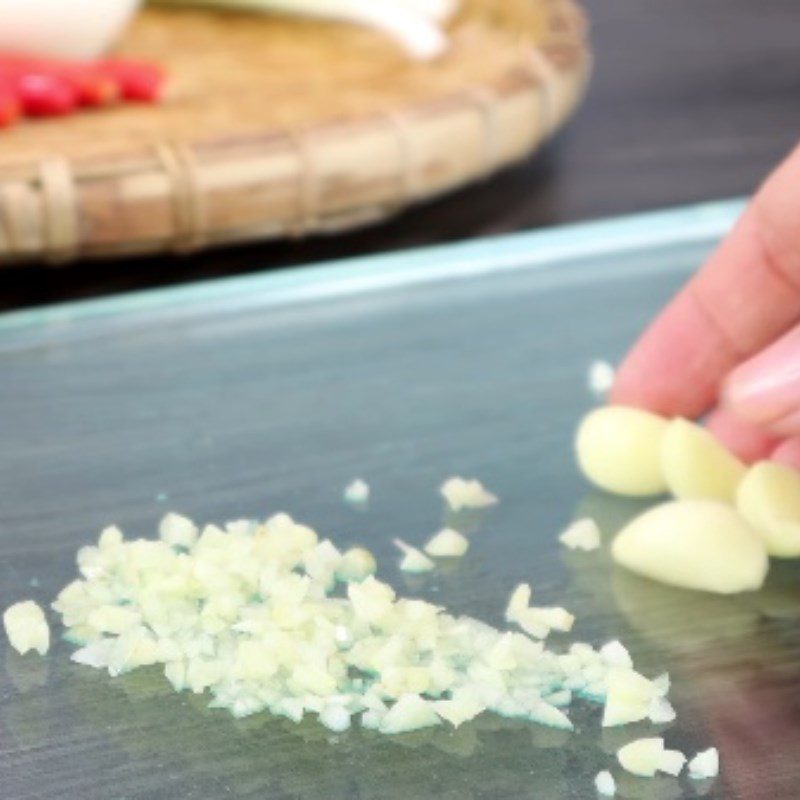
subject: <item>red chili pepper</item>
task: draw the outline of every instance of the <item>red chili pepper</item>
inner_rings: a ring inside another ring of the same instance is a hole
[[[163,70],[155,64],[124,59],[107,59],[98,63],[99,68],[116,81],[124,99],[137,102],[155,102],[160,99],[163,89],[165,76]]]
[[[8,127],[15,123],[21,114],[21,107],[14,87],[8,83],[0,82],[0,128]]]
[[[66,115],[73,112],[78,106],[91,107],[107,105],[119,99],[141,102],[156,102],[160,97],[164,82],[164,73],[158,66],[149,63],[119,59],[112,59],[90,62],[81,62],[6,54],[0,54],[0,127],[7,126],[21,114],[37,117]]]
[[[78,104],[87,107],[107,105],[117,100],[120,95],[120,90],[112,76],[107,75],[93,62],[82,62],[9,55],[0,56],[0,72],[4,71],[20,78],[29,74],[52,75],[68,83],[74,92]]]
[[[51,62],[51,68],[47,72],[61,78],[69,84],[74,91],[78,104],[85,107],[96,107],[108,105],[120,99],[121,91],[114,78],[106,74],[96,65],[92,63],[83,64],[75,62]]]
[[[14,83],[24,114],[31,117],[60,116],[72,113],[77,105],[77,97],[75,92],[66,80],[55,75],[44,73],[31,73],[20,76]]]

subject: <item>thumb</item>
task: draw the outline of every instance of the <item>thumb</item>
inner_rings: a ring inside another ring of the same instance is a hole
[[[744,420],[757,424],[780,436],[792,436],[800,434],[800,324],[752,358],[742,364],[731,372],[725,382],[722,399],[725,408]]]

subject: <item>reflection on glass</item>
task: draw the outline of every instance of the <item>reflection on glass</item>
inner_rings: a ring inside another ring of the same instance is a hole
[[[154,773],[167,764],[171,775],[179,781],[210,787],[224,786],[231,797],[362,798],[389,800],[428,797],[446,798],[541,797],[566,800],[571,796],[564,777],[571,765],[576,741],[584,748],[590,740],[487,714],[453,732],[443,726],[391,738],[357,728],[337,737],[311,719],[298,724],[264,714],[236,721],[225,712],[207,708],[207,697],[173,693],[158,669],[144,669],[113,679],[59,659],[55,677],[67,715],[50,727],[50,710],[42,706],[46,695],[38,695],[40,702],[22,696],[13,702],[14,714],[3,716],[5,725],[25,748],[62,747],[69,743],[101,736],[105,753],[97,754],[101,761],[112,756]],[[601,768],[602,754],[589,752],[580,768],[589,786],[593,770]],[[136,786],[115,786],[119,796],[135,793]]]
[[[636,737],[660,733],[689,755],[713,743],[722,750],[723,778],[701,783],[664,776],[651,781],[615,772],[622,800],[648,800],[700,796],[716,800],[793,800],[800,785],[800,761],[794,754],[800,744],[800,642],[796,625],[800,609],[800,578],[794,564],[776,564],[763,592],[729,598],[671,589],[614,568],[606,546],[617,529],[647,504],[595,494],[583,499],[574,516],[595,517],[603,533],[604,549],[593,553],[572,552],[558,545],[555,534],[540,558],[568,575],[566,585],[556,586],[565,606],[579,614],[577,636],[598,644],[613,637],[623,640],[646,675],[670,670],[679,719],[668,727],[640,724],[602,731],[597,708],[579,705],[571,712],[577,731],[570,733],[486,714],[454,731],[444,726],[392,738],[356,728],[337,737],[310,719],[298,725],[263,713],[240,721],[207,706],[208,697],[174,693],[158,669],[139,670],[116,679],[69,662],[66,647],[59,642],[47,660],[6,652],[0,676],[0,764],[4,797],[176,800],[195,797],[410,800],[433,797],[451,800],[497,800],[523,798],[558,800],[593,797],[592,779],[599,770],[612,767],[616,749]],[[469,610],[474,607],[476,585],[503,603],[508,586],[503,579],[510,552],[521,552],[521,537],[481,559],[458,559],[418,588],[429,593],[434,585],[443,604]],[[32,754],[48,753],[43,768],[31,770]],[[571,637],[555,637],[554,647]]]
[[[719,787],[709,782],[692,784],[692,791],[698,795],[768,800],[796,797],[800,783],[800,760],[795,755],[800,744],[800,634],[797,624],[800,613],[800,570],[796,563],[774,562],[766,585],[759,592],[727,597],[672,588],[639,577],[612,565],[607,550],[595,561],[569,552],[564,555],[576,586],[591,598],[600,613],[619,614],[632,632],[628,644],[637,663],[653,673],[668,667],[673,679],[673,693],[680,714],[669,735],[678,736],[680,746],[691,753],[713,742],[720,750],[723,768]],[[580,503],[575,517],[593,516],[603,532],[605,546],[620,528],[647,504],[593,492]],[[604,733],[603,740],[617,739],[615,732]],[[620,796],[628,796],[629,788],[620,784]]]

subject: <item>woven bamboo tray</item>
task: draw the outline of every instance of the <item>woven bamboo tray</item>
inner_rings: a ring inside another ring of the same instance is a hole
[[[172,76],[167,100],[159,107],[127,107],[55,121],[27,123],[0,134],[0,264],[27,261],[67,262],[76,258],[193,250],[236,242],[341,230],[383,218],[411,204],[444,193],[526,157],[567,119],[582,95],[590,68],[583,15],[571,0],[468,0],[452,27],[452,46],[446,56],[431,64],[411,63],[377,34],[348,27],[216,12],[150,9],[143,13],[123,43],[122,52],[161,61]]]

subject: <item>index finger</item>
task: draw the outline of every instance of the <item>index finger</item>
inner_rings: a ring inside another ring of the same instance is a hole
[[[610,396],[611,402],[642,407],[664,415],[697,417],[713,405],[724,377],[732,368],[774,340],[800,318],[800,150],[799,146],[762,186],[730,234],[698,272],[648,328],[620,367]]]

